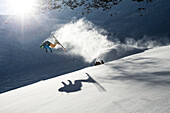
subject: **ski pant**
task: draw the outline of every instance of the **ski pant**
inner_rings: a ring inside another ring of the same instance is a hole
[[[46,53],[48,48],[52,53],[52,49],[48,46],[46,45],[44,46],[46,50]]]
[[[50,45],[53,49],[57,44],[57,43],[54,44],[50,43]]]

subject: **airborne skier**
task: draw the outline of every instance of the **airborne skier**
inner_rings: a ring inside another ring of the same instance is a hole
[[[42,43],[40,47],[41,49],[45,49],[47,53],[49,51],[47,50],[48,48],[51,52],[52,54],[52,49],[50,48],[53,48],[58,44],[56,40],[55,43],[55,44],[50,43],[52,42],[46,41]]]
[[[67,50],[63,46],[56,38],[53,34],[51,34],[55,40],[54,44],[51,43],[52,42],[46,41],[42,43],[40,47],[41,49],[44,49],[45,48],[47,53],[48,51],[47,49],[49,49],[51,51],[52,54],[52,49],[51,48],[54,48],[58,43],[66,53]],[[50,48],[50,47],[52,47]]]

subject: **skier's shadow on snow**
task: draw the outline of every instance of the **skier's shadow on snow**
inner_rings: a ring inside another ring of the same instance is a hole
[[[72,92],[80,91],[82,86],[82,82],[86,82],[95,84],[95,85],[99,90],[100,91],[107,91],[103,88],[105,87],[103,87],[96,81],[87,73],[86,73],[88,77],[87,79],[83,79],[77,80],[74,81],[74,85],[71,80],[68,80],[69,84],[67,85],[66,83],[62,82],[62,83],[64,86],[58,89],[58,91],[63,92],[71,93]]]

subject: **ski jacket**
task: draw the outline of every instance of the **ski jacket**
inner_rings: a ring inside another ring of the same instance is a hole
[[[41,45],[45,47],[46,46],[50,46],[51,43],[48,41],[46,41]]]

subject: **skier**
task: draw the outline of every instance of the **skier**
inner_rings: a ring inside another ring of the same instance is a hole
[[[95,66],[102,64],[98,61],[96,61],[94,65]]]
[[[41,49],[44,49],[45,48],[46,52],[48,52],[48,50],[47,49],[49,49],[51,52],[52,53],[52,49],[51,48],[54,48],[58,44],[57,41],[55,40],[55,44],[52,44],[51,42],[48,41],[46,41],[45,42],[41,44],[41,46],[40,47]],[[50,48],[50,47],[52,47]]]
[[[105,63],[104,62],[102,59],[101,62],[97,61],[95,62],[94,66],[100,65]]]
[[[104,64],[104,62],[105,61],[101,60],[101,64]]]

